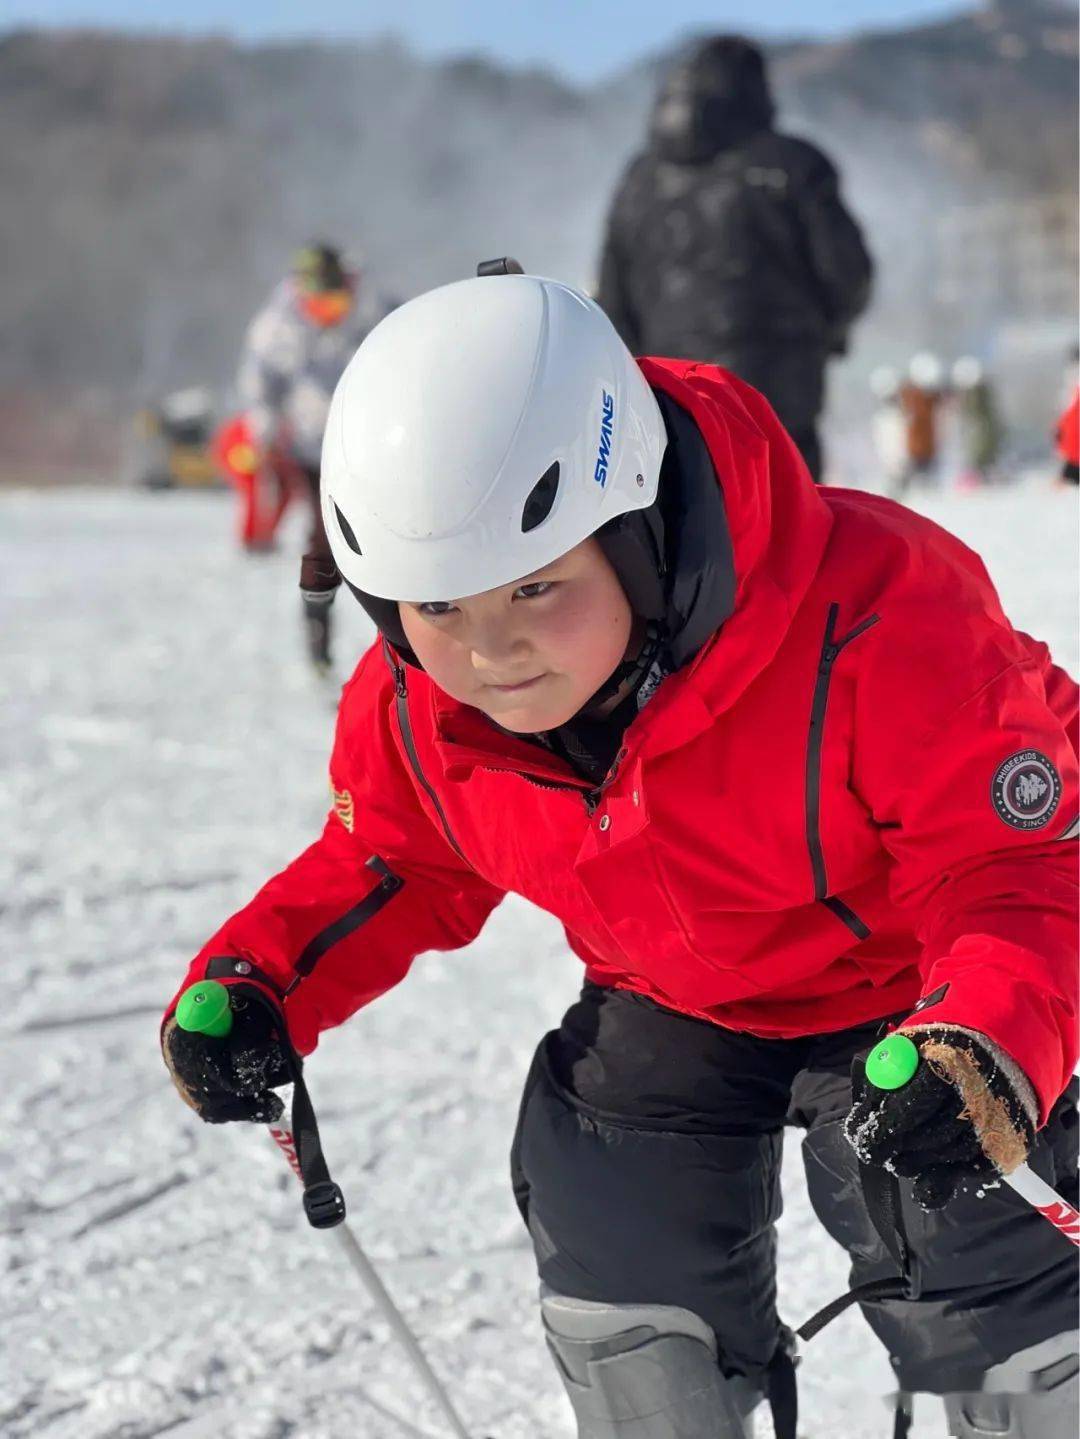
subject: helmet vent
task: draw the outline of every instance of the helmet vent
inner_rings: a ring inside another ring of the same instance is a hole
[[[351,526],[335,501],[334,508],[338,524],[343,537],[351,549],[358,555],[362,555],[362,551]]]
[[[557,460],[544,473],[533,488],[523,508],[521,526],[522,532],[527,533],[540,525],[549,515],[555,501],[559,482],[560,466]]]

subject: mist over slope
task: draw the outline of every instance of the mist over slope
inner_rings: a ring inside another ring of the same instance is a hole
[[[641,140],[663,55],[589,88],[577,88],[545,72],[507,69],[484,59],[424,63],[395,42],[242,46],[223,38],[195,40],[36,30],[11,33],[0,41],[0,244],[10,258],[0,281],[0,386],[97,386],[128,401],[188,382],[228,383],[243,328],[296,244],[314,235],[345,239],[367,254],[373,276],[400,296],[470,273],[480,257],[513,252],[531,269],[587,285],[593,276],[606,206],[618,174]],[[782,127],[824,143],[843,168],[849,202],[863,221],[881,269],[874,311],[858,332],[857,368],[928,342],[989,352],[1015,321],[1048,325],[1057,343],[1075,303],[1076,31],[1073,9],[1050,0],[997,0],[954,20],[916,29],[770,47]]]

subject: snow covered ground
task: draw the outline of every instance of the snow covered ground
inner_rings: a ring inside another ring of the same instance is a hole
[[[315,689],[300,654],[293,554],[243,562],[233,551],[225,496],[57,492],[0,494],[1,911],[7,984],[0,1022],[0,1181],[3,1203],[0,1386],[0,1435],[87,1439],[391,1439],[445,1433],[330,1238],[306,1227],[295,1182],[260,1129],[203,1127],[174,1097],[157,1054],[157,1018],[191,955],[210,931],[315,834],[324,815],[332,701]],[[507,902],[468,952],[419,960],[407,982],[323,1043],[308,1070],[327,1149],[360,1236],[475,1431],[502,1439],[567,1439],[573,1426],[538,1331],[531,1257],[508,1191],[506,1158],[520,1085],[538,1036],[559,1018],[579,979],[554,923],[521,903]],[[1060,661],[1077,668],[1075,495],[1032,483],[1006,492],[929,499],[923,506],[984,553],[1014,621],[1049,641]],[[848,1314],[809,1347],[801,1370],[803,1431],[815,1439],[882,1439],[888,1366],[856,1314]],[[808,1212],[795,1140],[790,1143],[781,1235],[783,1313],[796,1323],[845,1286],[845,1262]],[[339,601],[340,660],[358,653],[369,633],[357,607]],[[919,1435],[944,1433],[935,1405],[919,1410]]]

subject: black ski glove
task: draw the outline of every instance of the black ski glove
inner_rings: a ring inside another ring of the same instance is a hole
[[[924,1210],[940,1210],[952,1197],[957,1186],[967,1180],[990,1180],[1013,1171],[1026,1157],[1034,1138],[1037,1109],[1034,1094],[1023,1072],[984,1035],[946,1024],[902,1030],[917,1046],[922,1060],[913,1078],[901,1089],[883,1090],[870,1085],[857,1061],[853,1081],[854,1103],[842,1127],[861,1161],[914,1181],[913,1198]]]
[[[221,1039],[181,1029],[174,1016],[168,1020],[161,1036],[164,1061],[182,1098],[207,1122],[218,1123],[240,1120],[261,1123],[275,1123],[283,1114],[284,1104],[271,1090],[292,1080],[284,1019],[261,992],[243,983],[228,987],[234,1022],[230,1034]]]

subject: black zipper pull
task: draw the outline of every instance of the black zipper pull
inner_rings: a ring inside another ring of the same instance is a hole
[[[394,895],[404,884],[404,880],[390,870],[388,865],[378,855],[373,855],[365,862],[364,866],[380,876],[379,888],[388,895]]]

